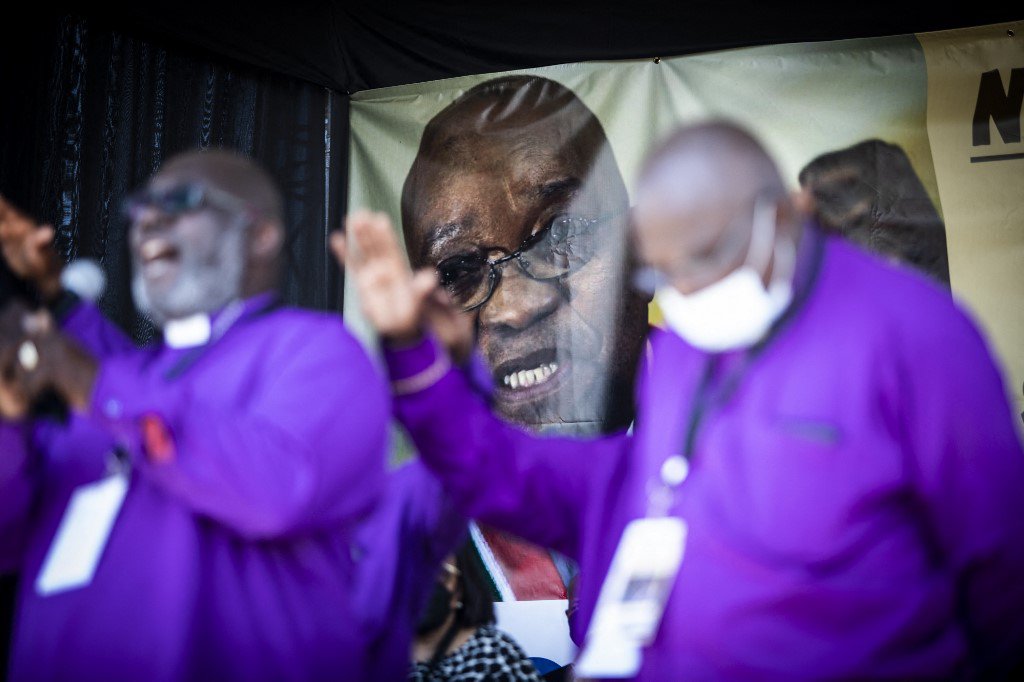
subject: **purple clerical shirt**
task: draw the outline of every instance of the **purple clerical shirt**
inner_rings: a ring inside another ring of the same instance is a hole
[[[178,680],[201,679],[277,680],[404,679],[416,606],[432,583],[436,564],[465,527],[462,518],[447,508],[439,487],[418,464],[388,475],[385,470],[389,400],[383,379],[337,317],[277,307],[265,296],[249,300],[224,334],[199,348],[135,350],[91,305],[78,305],[63,322],[64,330],[101,360],[90,414],[72,416],[68,424],[0,425],[0,568],[22,573],[11,673],[13,680]],[[123,448],[131,465],[129,489],[91,584],[45,597],[33,585],[73,489],[103,477],[114,445]]]
[[[941,678],[1004,673],[1024,648],[1024,459],[1000,375],[980,334],[948,294],[920,277],[810,229],[800,245],[796,301],[766,343],[755,351],[708,355],[667,331],[653,332],[651,360],[640,372],[636,436],[583,440],[536,436],[496,420],[456,371],[396,399],[396,410],[424,457],[467,514],[568,554],[580,563],[578,628],[586,628],[620,534],[629,521],[645,515],[663,463],[673,455],[688,453],[691,473],[673,492],[668,512],[686,519],[689,529],[685,555],[655,641],[646,649],[639,680]],[[387,353],[395,385],[418,388],[445,366],[437,343],[428,339],[418,346]]]

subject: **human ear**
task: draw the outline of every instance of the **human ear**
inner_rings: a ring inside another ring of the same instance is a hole
[[[251,255],[260,260],[271,260],[277,256],[283,246],[284,236],[283,227],[277,221],[261,221],[254,226],[250,243]]]

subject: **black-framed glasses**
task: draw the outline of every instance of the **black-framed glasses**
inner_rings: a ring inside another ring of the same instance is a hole
[[[537,231],[526,238],[518,248],[511,252],[501,247],[480,248],[476,251],[449,257],[438,263],[436,267],[442,285],[446,288],[454,302],[467,312],[483,306],[490,298],[500,283],[504,264],[514,261],[527,276],[538,281],[552,280],[570,274],[590,261],[598,249],[602,237],[595,228],[603,222],[622,215],[623,210],[590,218],[574,214],[559,214]],[[492,257],[496,252],[504,255]]]
[[[212,207],[230,213],[252,213],[252,208],[247,202],[223,190],[200,183],[186,183],[158,191],[144,189],[132,194],[123,202],[122,213],[129,220],[133,222],[139,219],[144,211],[153,209],[168,217],[175,217],[204,208]]]

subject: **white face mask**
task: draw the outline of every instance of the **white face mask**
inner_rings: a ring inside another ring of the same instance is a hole
[[[792,296],[790,280],[795,253],[791,241],[775,247],[775,263],[773,280],[766,291],[760,272],[766,268],[772,253],[775,234],[775,204],[759,200],[755,206],[750,247],[744,264],[720,280],[692,294],[684,295],[671,285],[659,287],[655,296],[668,327],[694,347],[711,352],[717,352],[749,347],[764,337],[773,323],[790,303]]]

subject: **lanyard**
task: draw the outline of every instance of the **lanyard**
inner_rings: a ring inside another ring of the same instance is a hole
[[[733,370],[715,385],[714,379],[722,356],[712,354],[704,365],[689,415],[681,454],[673,454],[664,460],[657,480],[652,480],[648,487],[648,517],[665,516],[671,504],[674,490],[686,479],[700,429],[708,413],[714,408],[726,404],[739,388],[750,367],[805,305],[815,287],[819,275],[824,254],[824,238],[812,231],[806,233],[811,242],[811,267],[805,284],[799,288],[791,302],[762,338],[747,351]]]

